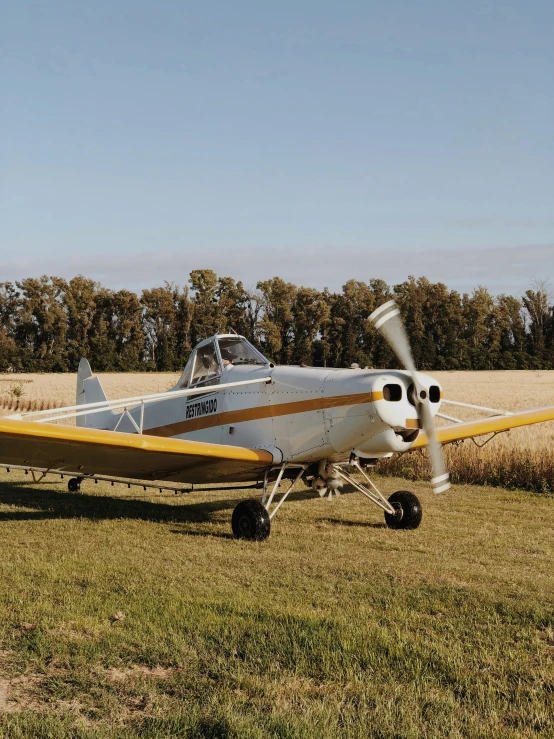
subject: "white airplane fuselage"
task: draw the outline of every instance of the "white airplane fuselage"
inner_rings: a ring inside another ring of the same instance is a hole
[[[407,392],[413,380],[406,371],[311,368],[295,366],[229,366],[223,370],[219,383],[224,384],[271,377],[269,382],[216,391],[215,387],[207,386],[204,394],[187,397],[170,397],[148,405],[144,409],[143,429],[145,434],[267,450],[273,454],[274,464],[283,462],[310,463],[318,460],[343,461],[353,453],[362,458],[377,458],[409,450],[418,433],[417,409],[409,400]],[[433,386],[436,402],[431,403],[432,413],[436,413],[440,405],[440,387],[432,377],[418,373],[418,381],[427,389]],[[130,420],[117,414],[113,420],[119,420],[117,431],[136,433]],[[129,411],[138,424],[140,411],[138,407]]]

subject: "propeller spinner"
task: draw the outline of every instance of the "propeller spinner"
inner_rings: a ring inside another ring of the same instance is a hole
[[[396,303],[391,300],[375,310],[369,317],[373,324],[384,336],[400,361],[411,375],[414,388],[413,398],[418,415],[428,439],[428,446],[433,472],[431,482],[433,493],[440,493],[450,488],[450,480],[443,461],[441,444],[437,440],[434,420],[431,412],[427,390],[419,383],[415,366],[407,335]]]

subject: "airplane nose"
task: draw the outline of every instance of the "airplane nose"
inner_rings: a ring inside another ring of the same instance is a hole
[[[382,421],[393,429],[395,433],[403,443],[413,443],[417,438],[422,425],[417,413],[416,402],[429,399],[433,415],[435,414],[440,403],[441,392],[440,387],[432,377],[418,373],[419,391],[419,398],[415,398],[416,389],[409,374],[404,372],[396,372],[392,374],[384,374],[376,380],[374,386],[376,391],[382,386],[382,399],[375,402],[376,411]]]
[[[335,450],[359,449],[361,456],[383,455],[395,451],[407,451],[419,435],[420,425],[414,400],[409,398],[409,388],[412,383],[412,377],[405,371],[386,371],[334,370],[325,378],[323,391],[324,401],[324,420],[327,438]],[[418,374],[418,378],[424,391],[428,394],[432,385],[436,384],[432,378]],[[440,388],[438,394],[440,400]]]
[[[372,386],[374,397],[373,407],[376,418],[372,427],[368,427],[365,439],[356,446],[355,451],[359,456],[372,457],[388,456],[390,453],[408,451],[417,438],[422,425],[418,415],[415,403],[413,382],[409,373],[400,370],[375,373]],[[418,381],[423,392],[427,395],[432,393],[433,399],[440,398],[440,389],[432,378],[418,373]],[[436,386],[437,390],[430,391],[432,386]],[[438,406],[434,406],[432,412],[435,413]]]

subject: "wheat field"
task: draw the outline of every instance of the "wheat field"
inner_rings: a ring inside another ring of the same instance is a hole
[[[458,447],[451,445],[444,450],[454,482],[501,485],[510,488],[522,488],[542,492],[554,492],[554,421],[513,430],[496,436],[481,449],[469,439]],[[454,371],[432,373],[443,387],[443,398],[510,411],[554,405],[554,371],[509,371],[463,372]],[[75,401],[76,374],[53,374],[0,374],[0,415],[6,415],[17,410],[37,410],[72,405]],[[164,391],[173,386],[179,377],[179,373],[98,373],[108,398],[117,398]],[[425,453],[417,452],[380,463],[378,472],[416,479],[429,475]],[[444,404],[440,412],[463,419],[483,416],[476,412]],[[479,445],[486,441],[485,437],[478,440]]]
[[[0,375],[0,416],[18,410],[26,411],[45,409],[73,405],[75,401],[77,374],[73,373],[12,373]],[[97,373],[109,398],[119,398],[166,391],[176,384],[180,373]]]

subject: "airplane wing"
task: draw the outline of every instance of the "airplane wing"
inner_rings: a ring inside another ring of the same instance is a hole
[[[273,455],[267,451],[193,441],[149,436],[0,418],[0,466],[17,465],[70,472],[76,474],[99,474],[132,479],[200,483],[251,480],[262,479],[264,471],[273,461]]]
[[[506,415],[495,416],[438,427],[436,429],[437,438],[440,443],[445,444],[469,438],[496,432],[504,431],[514,428],[554,420],[554,406],[516,412]],[[426,435],[422,433],[410,448],[414,449],[427,446],[428,442]]]

